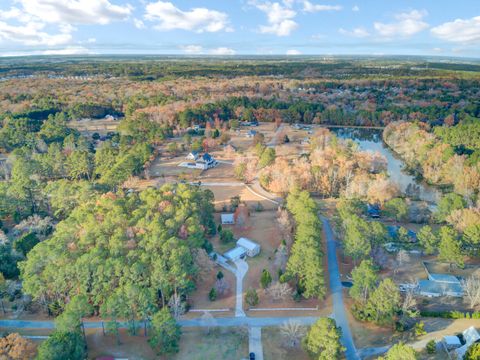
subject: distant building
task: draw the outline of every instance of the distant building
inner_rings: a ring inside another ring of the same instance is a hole
[[[378,204],[368,204],[367,207],[367,214],[372,218],[380,218],[380,208]]]
[[[218,164],[214,157],[207,153],[204,153],[200,158],[196,160],[196,167],[204,170],[215,167]]]
[[[235,224],[234,214],[232,213],[224,213],[226,214],[221,214],[221,223],[222,225],[231,224]]]
[[[257,131],[255,130],[248,130],[246,136],[250,138],[254,137],[257,133]]]
[[[260,245],[247,238],[241,237],[241,238],[237,240],[237,246],[239,246],[245,248],[246,250],[247,255],[250,257],[256,256],[260,251]]]

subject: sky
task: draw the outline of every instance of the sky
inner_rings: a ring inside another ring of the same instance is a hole
[[[480,0],[273,0],[175,0],[167,1],[145,0],[0,0],[0,56],[31,55],[129,54],[242,55],[404,55],[472,57],[480,59]]]

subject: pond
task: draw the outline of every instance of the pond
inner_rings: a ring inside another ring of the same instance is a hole
[[[330,129],[338,138],[345,139],[349,139],[353,140],[359,144],[360,149],[367,151],[378,152],[382,154],[387,160],[387,170],[390,178],[398,184],[402,192],[413,198],[426,201],[431,204],[436,204],[441,194],[439,190],[418,179],[404,170],[404,162],[397,156],[393,152],[382,140],[382,130],[378,129],[372,129],[344,128],[343,127]]]

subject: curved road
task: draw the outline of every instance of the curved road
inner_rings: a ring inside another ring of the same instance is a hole
[[[346,349],[345,354],[347,359],[359,359],[351,333],[346,313],[347,311],[344,305],[342,287],[336,252],[336,244],[330,224],[327,218],[320,216],[323,224],[323,230],[326,238],[327,246],[327,253],[329,277],[330,289],[332,294],[333,308],[333,317],[342,330],[342,337],[341,342]]]

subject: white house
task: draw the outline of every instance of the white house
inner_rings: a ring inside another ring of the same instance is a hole
[[[216,160],[210,154],[206,153],[196,160],[196,167],[204,170],[215,167],[218,164]]]
[[[226,214],[221,214],[221,224],[224,225],[231,224],[235,224],[234,214],[232,213],[224,213]]]
[[[242,248],[246,249],[246,254],[250,257],[252,257],[256,255],[260,252],[260,245],[246,238],[241,237],[237,241],[237,246],[244,247]]]
[[[185,158],[185,159],[190,160],[197,160],[199,156],[199,153],[197,151],[193,151],[189,153]]]

